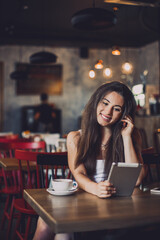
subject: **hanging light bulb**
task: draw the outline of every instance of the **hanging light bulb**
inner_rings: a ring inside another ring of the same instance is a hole
[[[122,72],[125,74],[131,74],[133,71],[133,65],[131,63],[127,62],[125,62],[122,66]]]
[[[133,66],[132,64],[128,62],[128,58],[129,52],[128,54],[128,50],[126,47],[125,52],[125,61],[127,61],[123,64],[122,65],[122,72],[127,75],[132,73],[133,71]],[[128,30],[129,30],[128,26],[128,22],[127,9],[125,9],[125,15],[126,19],[125,23],[126,27],[125,25],[126,36],[126,40],[128,36]]]
[[[112,55],[119,56],[117,55],[121,55],[121,54],[120,50],[118,46],[114,46],[112,49]]]
[[[103,67],[103,60],[98,60],[96,64],[95,63],[95,68],[98,69],[102,69]]]
[[[89,72],[89,76],[91,79],[95,78],[95,71],[94,70],[90,70]]]
[[[113,77],[112,76],[112,72],[111,68],[105,68],[103,72],[104,77],[109,78]]]

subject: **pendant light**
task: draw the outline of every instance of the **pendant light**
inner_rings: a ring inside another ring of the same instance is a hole
[[[57,56],[55,54],[48,52],[47,52],[43,50],[43,51],[38,52],[31,55],[29,59],[31,64],[46,64],[55,63],[57,59]],[[43,45],[45,45],[44,41],[45,41],[44,19],[45,11],[45,7],[44,2],[43,0],[41,1],[42,15],[42,30],[44,39],[43,40]]]
[[[113,77],[112,76],[112,72],[111,68],[108,68],[108,67],[104,69],[103,73],[104,77],[109,78]]]
[[[97,69],[102,69],[103,67],[103,60],[100,59],[96,62],[95,67]]]
[[[16,70],[14,71],[10,74],[10,78],[14,80],[23,80],[27,79],[28,75],[28,72],[26,71],[20,70]],[[20,46],[19,51],[19,63],[21,63],[22,59],[22,50]]]
[[[133,65],[127,61],[123,64],[122,65],[122,72],[125,74],[131,74],[133,71]]]
[[[110,67],[109,61],[110,63],[109,58],[109,53],[107,53],[106,56],[106,66],[103,71],[103,76],[108,79],[112,77],[112,69]]]
[[[96,75],[94,70],[92,68],[89,72],[89,78],[94,79]]]
[[[78,29],[81,30],[100,30],[109,28],[115,25],[117,20],[115,14],[112,12],[106,9],[98,8],[95,7],[95,0],[93,0],[93,8],[89,8],[81,10],[77,12],[72,16],[71,21],[73,27]]]
[[[121,52],[118,46],[114,46],[112,49],[112,55],[117,56],[121,55]]]
[[[133,66],[128,60],[128,49],[125,49],[125,59],[126,59],[125,63],[122,64],[122,73],[126,74],[127,75],[132,73],[133,71]],[[126,20],[126,26],[125,30],[126,34],[126,40],[128,36],[128,21],[127,14],[127,10],[125,10]]]
[[[30,63],[33,64],[44,64],[55,63],[57,59],[57,56],[54,54],[49,52],[43,51],[35,53],[30,56]]]

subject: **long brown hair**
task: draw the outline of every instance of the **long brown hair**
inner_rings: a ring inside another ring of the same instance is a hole
[[[112,162],[124,162],[124,150],[121,132],[122,125],[121,120],[124,116],[129,115],[133,120],[136,108],[136,103],[134,97],[132,93],[127,86],[122,83],[118,82],[111,82],[102,85],[94,92],[85,108],[83,113],[81,126],[82,132],[81,136],[78,143],[78,151],[77,156],[76,163],[75,167],[78,167],[80,164],[84,164],[88,175],[92,178],[95,172],[96,168],[96,160],[99,153],[100,152],[102,135],[101,131],[101,127],[97,121],[97,107],[99,103],[104,97],[107,94],[111,92],[116,92],[122,96],[124,100],[124,104],[122,113],[121,117],[112,127],[112,134],[108,142],[107,147],[106,156],[105,160],[106,160],[105,168],[108,173]],[[134,137],[133,140],[134,142]]]

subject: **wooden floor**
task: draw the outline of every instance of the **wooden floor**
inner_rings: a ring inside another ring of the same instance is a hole
[[[1,224],[2,216],[5,204],[5,200],[6,200],[4,196],[2,196],[4,195],[0,196],[0,222]],[[6,234],[7,228],[7,224],[5,225],[5,229],[1,230],[0,228],[0,240],[6,240]],[[34,232],[36,227],[36,222],[37,221],[33,220],[32,225],[32,232]],[[15,226],[15,221],[14,219],[12,228],[12,232],[13,234],[13,230]],[[33,233],[28,239],[28,240],[32,240],[33,236]],[[10,239],[8,240],[11,240],[11,236]],[[7,223],[7,221],[5,222]]]

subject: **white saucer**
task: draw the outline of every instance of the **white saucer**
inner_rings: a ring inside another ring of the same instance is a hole
[[[58,196],[62,196],[71,195],[77,191],[79,189],[77,188],[75,189],[74,187],[73,189],[66,191],[55,191],[54,189],[50,188],[46,189],[47,191],[48,192],[52,195]]]

